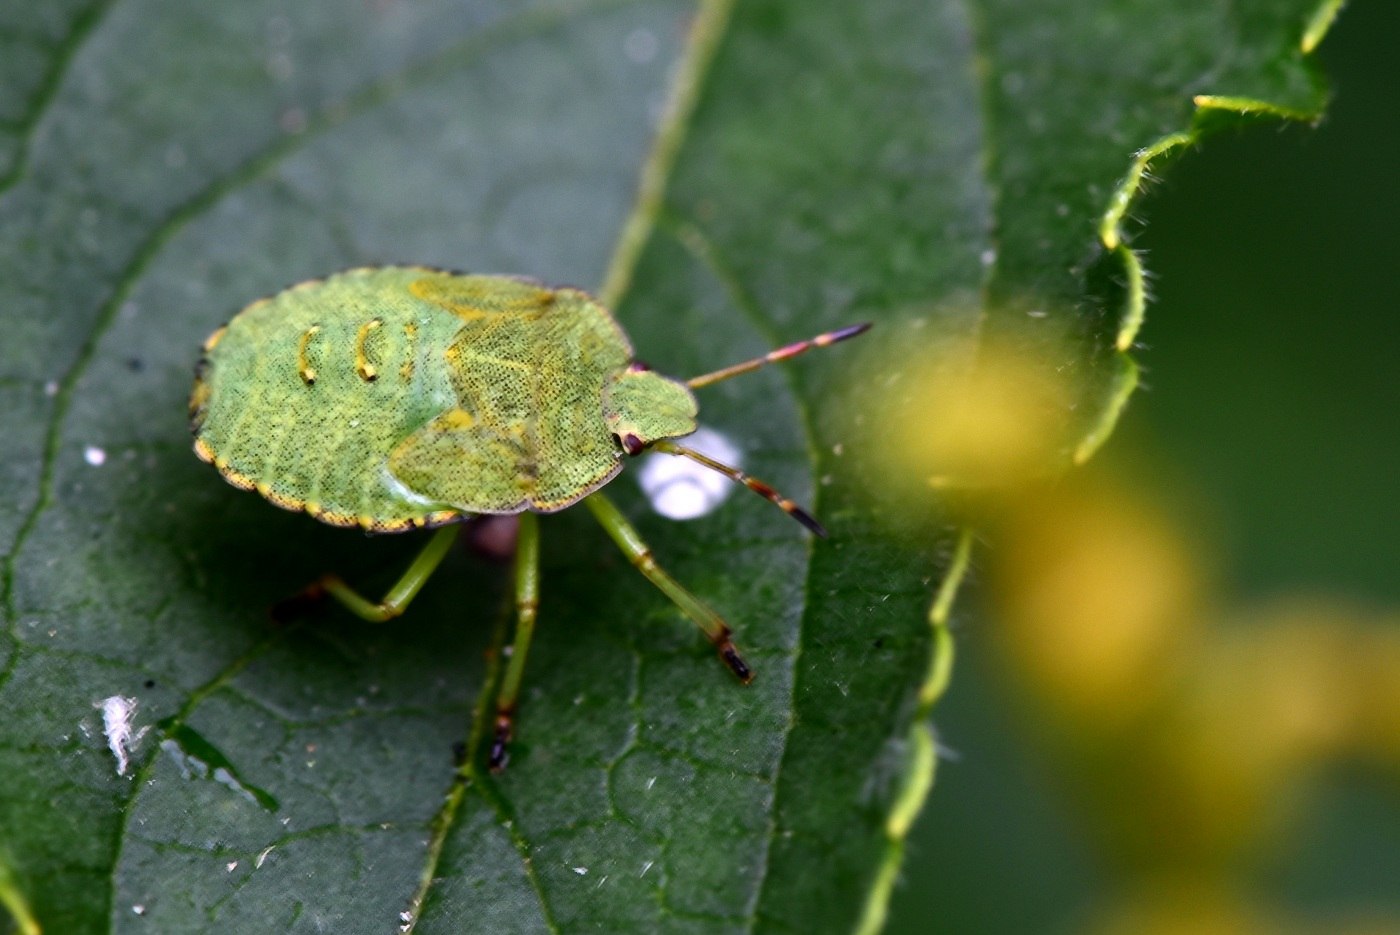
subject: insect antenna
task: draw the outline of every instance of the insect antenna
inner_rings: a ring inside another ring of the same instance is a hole
[[[827,346],[863,333],[872,326],[868,322],[845,327],[821,334],[809,339],[784,346],[759,357],[687,380],[686,385],[693,390],[755,370],[765,365],[790,359],[813,349]]]
[[[652,450],[687,458],[707,468],[715,471],[744,486],[775,504],[813,533],[824,538],[828,534],[818,521],[797,504],[783,496],[767,484],[746,474],[738,469],[715,460],[697,451],[667,440],[659,440],[648,446]]]

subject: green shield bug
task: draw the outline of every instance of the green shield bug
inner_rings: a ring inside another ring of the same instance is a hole
[[[420,267],[359,268],[300,284],[247,307],[205,341],[189,406],[195,451],[236,487],[255,490],[278,507],[305,512],[324,522],[379,534],[442,526],[379,603],[366,599],[334,575],[325,575],[304,592],[305,598],[333,597],[366,621],[382,622],[401,614],[444,557],[461,521],[475,514],[520,514],[515,564],[516,634],[499,690],[490,769],[505,765],[521,678],[535,623],[539,589],[537,515],[583,502],[632,563],[702,629],[732,673],[746,684],[753,677],[722,617],[663,570],[633,527],[599,489],[618,474],[625,458],[650,451],[685,457],[750,488],[818,534],[825,532],[809,514],[758,479],[672,441],[696,431],[696,389],[864,332],[868,324],[845,327],[690,380],[670,380],[634,360],[629,340],[606,308],[585,292],[505,276],[463,275]]]

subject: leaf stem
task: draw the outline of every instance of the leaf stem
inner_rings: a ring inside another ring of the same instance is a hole
[[[627,292],[642,251],[650,237],[663,202],[669,177],[677,158],[707,74],[727,26],[734,0],[705,0],[693,23],[685,52],[652,148],[642,169],[636,200],[631,213],[625,222],[598,295],[604,305],[615,309]]]
[[[17,932],[21,935],[41,935],[41,928],[24,895],[19,888],[7,861],[0,857],[0,905],[7,910],[17,926]]]
[[[895,798],[885,822],[886,852],[876,871],[866,900],[854,930],[857,935],[878,935],[886,923],[890,898],[904,855],[904,842],[932,787],[937,763],[937,749],[927,717],[949,684],[953,657],[953,642],[949,625],[953,603],[970,567],[974,530],[964,526],[958,533],[952,556],[934,597],[928,618],[932,633],[929,667],[919,691],[918,704],[908,736],[906,762],[902,777],[902,786]]]

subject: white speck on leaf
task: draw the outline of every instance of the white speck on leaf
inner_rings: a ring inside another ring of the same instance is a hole
[[[146,732],[147,727],[133,733],[132,722],[138,707],[137,699],[115,694],[98,702],[93,706],[102,712],[103,730],[110,750],[117,762],[117,774],[122,777],[126,774],[129,764],[129,756]]]
[[[217,782],[240,795],[252,804],[258,804],[257,798],[245,787],[226,769],[222,767],[216,767],[212,773],[212,778]]]
[[[274,848],[274,846],[269,846],[260,852],[255,859],[255,869],[258,869],[262,867],[266,859]]]
[[[107,456],[105,450],[96,446],[89,445],[84,448],[84,459],[90,466],[97,467],[104,464]]]
[[[735,484],[725,476],[683,457],[657,453],[643,461],[638,476],[639,484],[656,512],[671,519],[682,520],[704,516],[720,506],[734,490]],[[740,451],[728,438],[716,431],[702,427],[686,439],[687,446],[704,453],[715,460],[736,467],[740,467]]]
[[[135,915],[140,916],[144,915],[146,908],[143,904],[135,904],[131,906],[131,910]]]
[[[182,778],[189,779],[194,776],[204,778],[208,772],[207,764],[196,758],[188,756],[175,740],[167,738],[160,742],[160,748],[170,756],[179,770]]]
[[[572,871],[581,876],[588,874],[588,869],[585,867],[574,867]]]
[[[230,862],[226,864],[226,871],[231,873],[239,866],[239,861],[235,860]]]

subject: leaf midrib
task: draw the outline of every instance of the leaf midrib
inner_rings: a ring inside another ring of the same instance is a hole
[[[686,49],[682,55],[666,111],[641,170],[634,206],[621,229],[599,293],[601,301],[610,308],[618,308],[629,293],[635,269],[645,247],[656,231],[665,200],[667,184],[681,151],[693,112],[701,94],[716,52],[726,32],[734,0],[701,0],[701,8],[692,25]],[[429,847],[430,864],[421,875],[424,882],[413,899],[420,910],[432,892],[435,864],[445,838],[457,821],[461,799],[454,794],[455,801],[445,804]],[[551,932],[559,931],[541,884],[529,862],[530,845],[516,822],[509,822],[511,840],[522,859],[526,876],[539,903],[542,919]],[[455,781],[464,795],[476,792],[500,819],[506,804],[475,779],[471,763]],[[480,736],[487,707],[477,703],[471,735]],[[806,414],[799,401],[800,418],[806,430],[809,451],[812,445]],[[765,837],[764,875],[767,869],[767,847],[772,835]],[[423,916],[416,912],[409,925],[414,928]],[[762,887],[755,887],[753,901],[755,908]],[[483,693],[491,681],[484,681]],[[742,307],[749,313],[750,302]],[[747,912],[752,919],[753,906]],[[786,748],[786,731],[782,743]]]

